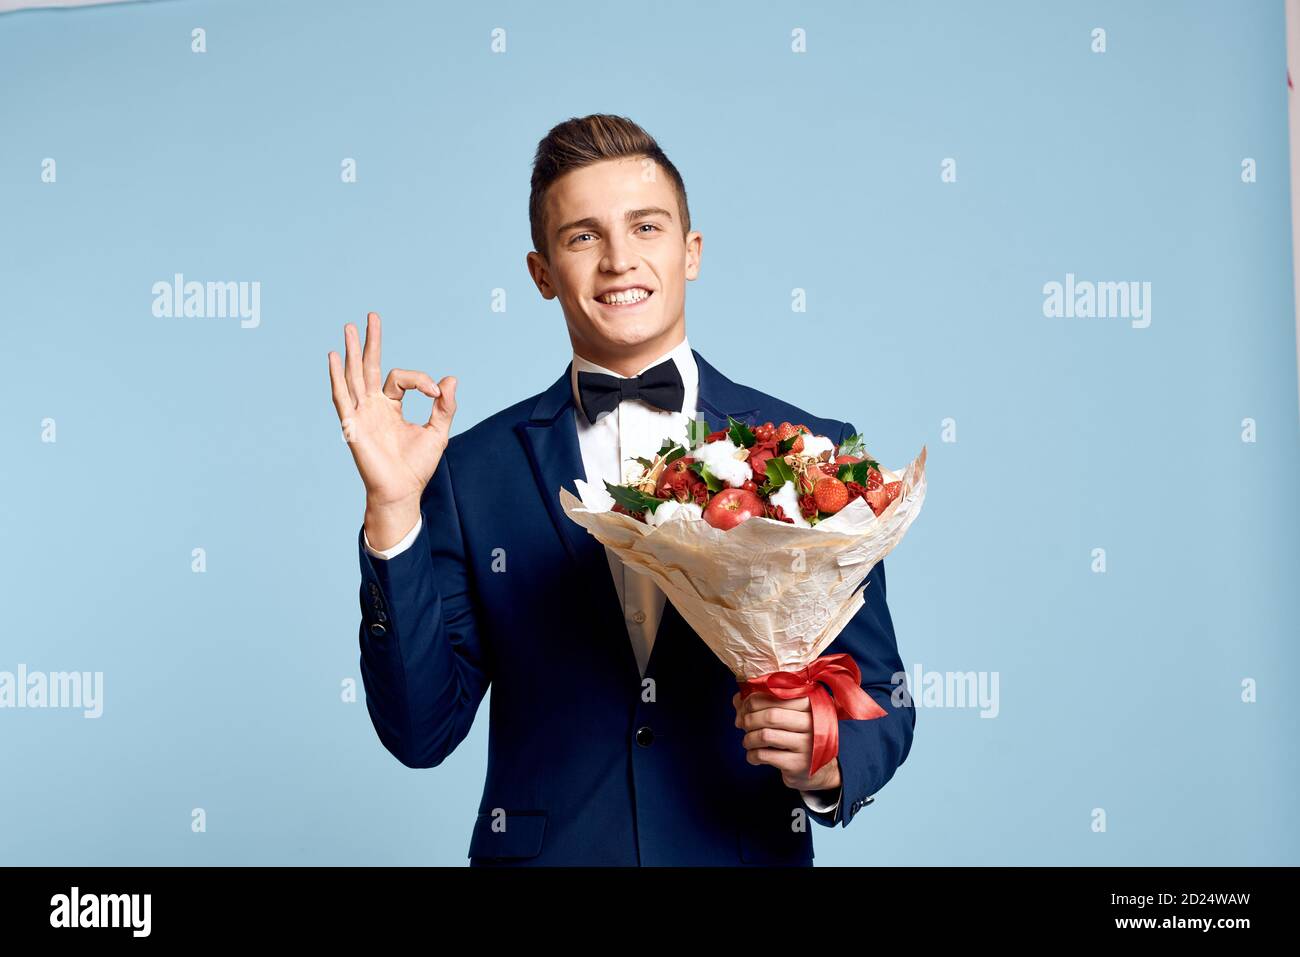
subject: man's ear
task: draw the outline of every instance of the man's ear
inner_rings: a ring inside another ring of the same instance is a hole
[[[686,253],[685,274],[686,280],[693,280],[697,278],[700,270],[702,251],[702,234],[698,231],[692,231],[686,235]]]
[[[530,250],[526,256],[526,267],[544,299],[548,300],[556,297],[556,293],[550,281],[549,274],[549,264],[539,253]]]

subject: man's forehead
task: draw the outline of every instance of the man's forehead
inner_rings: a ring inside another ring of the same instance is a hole
[[[555,181],[547,197],[548,204],[557,215],[567,219],[585,216],[607,216],[622,217],[629,211],[657,207],[667,212],[674,205],[672,188],[659,173],[657,166],[644,176],[639,160],[632,164],[619,163],[617,169],[611,169],[615,161],[605,161],[569,172]]]

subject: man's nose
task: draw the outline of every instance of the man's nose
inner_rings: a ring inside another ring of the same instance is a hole
[[[620,272],[626,271],[632,263],[632,255],[628,239],[624,236],[612,235],[606,245],[605,255],[601,266],[607,271]]]

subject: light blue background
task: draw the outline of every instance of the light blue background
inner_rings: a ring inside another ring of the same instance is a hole
[[[458,431],[553,382],[571,353],[558,304],[541,300],[524,270],[530,164],[537,142],[556,121],[591,112],[620,112],[645,125],[681,169],[704,244],[703,275],[687,292],[689,340],[724,373],[827,416],[854,420],[886,463],[901,465],[928,444],[930,492],[923,514],[889,562],[889,600],[904,662],[936,671],[998,671],[1001,713],[921,708],[910,758],[849,829],[814,829],[817,864],[1297,864],[1297,478],[1299,460],[1282,3],[663,3],[622,8],[578,3],[178,2],[0,16],[0,276],[4,621],[0,669],[104,671],[104,717],[86,721],[78,711],[0,711],[0,862],[15,864],[464,864],[485,768],[487,709],[442,768],[409,771],[382,749],[361,702],[340,702],[340,682],[359,678],[356,538],[364,499],[329,398],[326,354],[372,307],[385,315],[385,362],[460,377]],[[1152,281],[1153,323],[1044,318],[1042,285],[1070,272],[1082,279]],[[261,323],[153,318],[151,286],[178,271],[193,279],[262,282]],[[508,30],[508,54],[489,53],[492,28]],[[340,183],[342,158],[357,158],[359,183]],[[791,28],[808,30],[808,53],[789,52]],[[1108,53],[1089,52],[1094,26],[1108,29]],[[942,158],[958,159],[958,183],[940,183]],[[792,288],[807,289],[809,312],[791,314]],[[207,29],[208,53],[189,52],[194,26]],[[1239,181],[1245,156],[1258,160],[1258,184]],[[207,549],[208,573],[190,572],[192,548]],[[57,159],[57,184],[39,182],[43,158]],[[1258,421],[1258,443],[1240,441],[1242,418]],[[207,833],[190,833],[193,807],[207,810]],[[1091,573],[1092,548],[1106,548],[1108,572]],[[1242,679],[1258,681],[1258,703],[1240,701]],[[57,444],[39,441],[44,418],[57,420]],[[508,312],[489,310],[496,287],[508,290]],[[940,441],[944,418],[957,420],[957,443]],[[1106,809],[1107,832],[1091,831],[1092,808]]]

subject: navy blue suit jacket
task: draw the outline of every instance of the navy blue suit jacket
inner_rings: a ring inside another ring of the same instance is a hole
[[[565,515],[557,491],[585,475],[575,422],[569,367],[549,388],[452,437],[422,500],[423,525],[412,547],[389,560],[371,558],[358,534],[361,574],[360,660],[368,711],[381,743],[411,769],[437,767],[467,735],[484,694],[491,685],[487,775],[469,846],[470,865],[812,865],[813,846],[808,817],[827,827],[847,826],[908,756],[916,709],[892,703],[893,676],[903,671],[888,609],[883,561],[866,578],[865,604],[824,653],[849,653],[862,671],[864,689],[889,713],[879,719],[839,721],[840,804],[833,816],[814,815],[772,766],[748,764],[731,702],[738,682],[667,601],[643,681],[601,543]],[[751,424],[789,420],[840,441],[856,431],[851,424],[820,417],[728,379],[693,351],[699,372],[698,413],[715,428],[725,427],[728,415]]]

